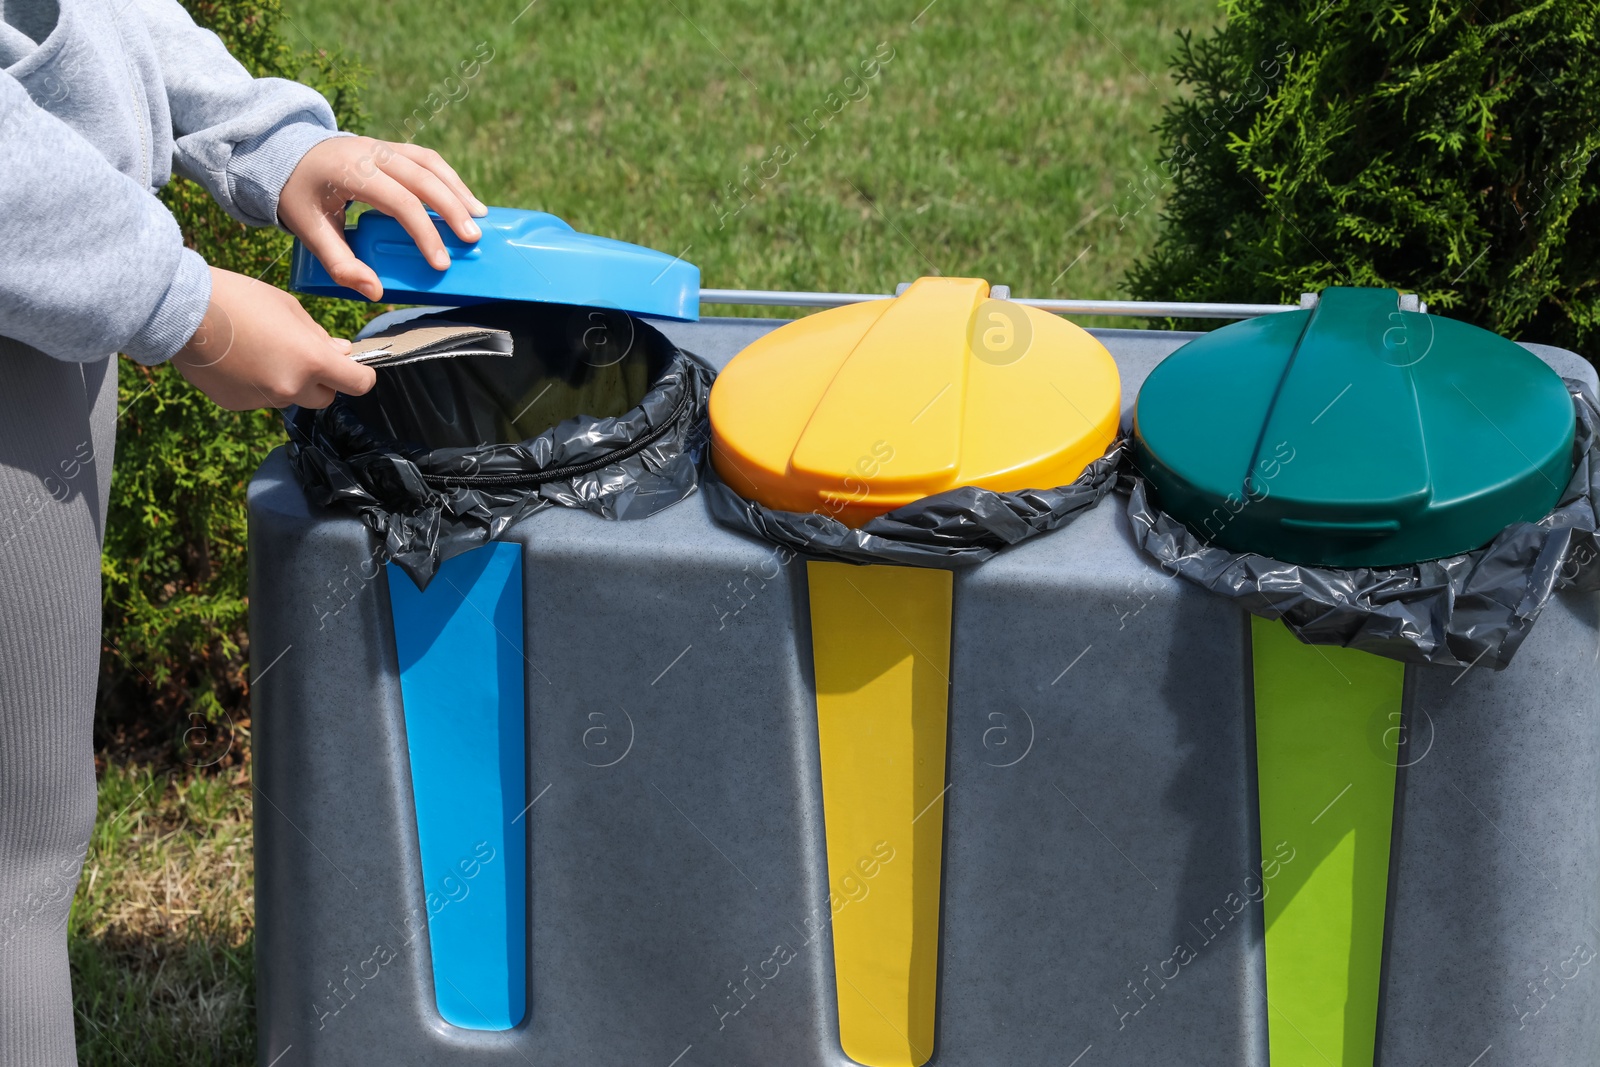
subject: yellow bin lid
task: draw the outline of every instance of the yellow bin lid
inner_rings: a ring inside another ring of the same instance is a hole
[[[927,496],[966,485],[1002,492],[1068,485],[1111,444],[1118,430],[1121,392],[1117,367],[1106,349],[1086,331],[1051,314],[992,297],[985,280],[929,277],[915,282],[900,297],[832,309],[785,325],[753,343],[733,359],[715,381],[710,398],[714,467],[733,490],[774,510],[818,513],[854,526]]]

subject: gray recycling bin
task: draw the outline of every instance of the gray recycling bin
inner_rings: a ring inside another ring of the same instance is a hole
[[[252,650],[265,669],[254,684],[259,1063],[656,1063],[662,1065],[844,1065],[833,927],[850,910],[889,923],[873,884],[897,861],[869,855],[849,882],[829,875],[807,569],[798,555],[717,525],[696,496],[638,522],[613,522],[579,508],[548,508],[512,525],[420,590],[379,556],[376,537],[350,513],[312,505],[279,451],[250,484]],[[922,1061],[950,1064],[1268,1064],[1269,1015],[1263,900],[1293,893],[1317,858],[1291,840],[1263,841],[1257,793],[1249,615],[1240,607],[1166,573],[1136,548],[1125,508],[1111,497],[1061,528],[953,575],[943,822],[933,1042]],[[1403,667],[1409,760],[1399,775],[1378,1039],[1384,1062],[1530,1063],[1590,1063],[1600,1032],[1600,989],[1588,973],[1600,899],[1600,606],[1592,594],[1557,593],[1505,671]],[[1125,423],[1146,375],[1195,334],[1097,329],[1119,372]],[[657,324],[672,342],[718,368],[780,324],[771,319]],[[416,736],[408,668],[433,655],[434,734]],[[442,596],[436,633],[396,634],[397,603]],[[1529,346],[1561,374],[1595,385],[1594,373],[1573,354]],[[473,719],[451,728],[452,699]],[[440,959],[440,938],[464,954]]]

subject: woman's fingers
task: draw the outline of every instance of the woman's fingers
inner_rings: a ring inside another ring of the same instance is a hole
[[[319,374],[315,384],[352,396],[365,394],[376,384],[376,374],[374,369],[356,362],[347,355],[332,355]]]
[[[447,185],[467,207],[472,215],[480,217],[487,214],[487,208],[472,192],[452,166],[437,151],[412,144],[398,144],[394,146],[398,153],[430,171]]]
[[[290,402],[300,407],[311,409],[318,409],[325,408],[333,402],[336,395],[334,391],[318,383],[312,383],[307,385],[298,393],[294,396]],[[287,403],[273,406],[288,407]]]
[[[481,229],[472,217],[488,211],[472,194],[460,177],[437,152],[414,145],[354,138],[331,140],[313,150],[291,178],[297,195],[285,194],[280,203],[280,216],[322,263],[334,281],[373,300],[381,299],[384,290],[376,273],[352,254],[343,233],[344,209],[349,200],[361,200],[397,219],[434,270],[447,270],[452,258],[427,207],[431,207],[460,240],[470,243],[481,239]]]
[[[384,292],[381,283],[375,272],[354,255],[344,237],[341,211],[338,223],[328,215],[320,213],[301,227],[300,239],[322,264],[336,284],[355,290],[373,301],[380,300]]]
[[[395,154],[385,165],[385,172],[413,195],[419,198],[443,218],[459,238],[468,242],[477,241],[481,236],[481,232],[463,199],[437,174],[403,155]]]
[[[448,269],[450,258],[442,239],[418,196],[409,190],[385,171],[373,177],[362,191],[361,199],[396,218],[415,242],[431,266],[440,271]]]

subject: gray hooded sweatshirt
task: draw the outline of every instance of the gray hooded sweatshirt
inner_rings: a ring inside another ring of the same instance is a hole
[[[183,246],[177,222],[154,194],[175,172],[201,183],[231,216],[251,226],[276,226],[278,197],[295,166],[312,146],[337,134],[333,112],[318,92],[292,81],[252,78],[213,33],[197,27],[176,0],[0,0],[0,249],[0,334],[63,360],[92,362],[119,351],[145,364],[167,360],[193,336],[210,301],[210,277],[202,257]]]

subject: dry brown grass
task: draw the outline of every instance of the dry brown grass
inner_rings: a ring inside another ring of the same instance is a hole
[[[82,1064],[249,1064],[253,1053],[252,997],[253,875],[248,784],[242,772],[225,777],[203,773],[161,773],[112,765],[102,774],[99,813],[69,926]]]

